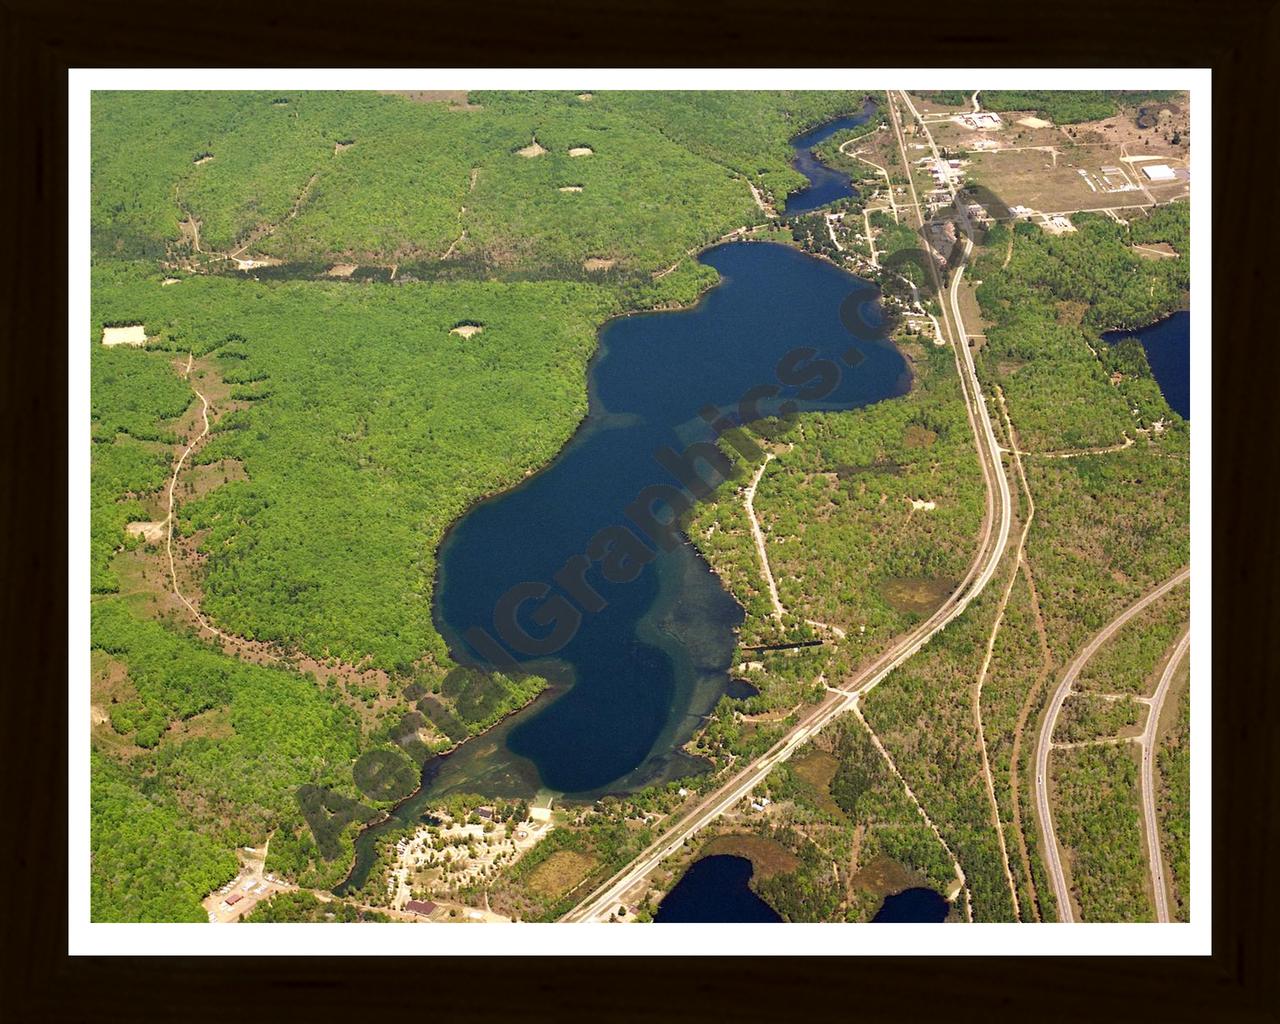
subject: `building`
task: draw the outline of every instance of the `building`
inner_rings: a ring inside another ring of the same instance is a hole
[[[422,917],[428,917],[437,909],[437,905],[432,901],[409,900],[405,905],[405,910]]]
[[[1147,164],[1142,167],[1143,174],[1151,181],[1168,181],[1175,180],[1177,174],[1168,165],[1162,164]]]
[[[954,121],[972,130],[1000,130],[1003,126],[1000,118],[996,113],[984,111],[980,112],[963,114],[953,118]]]

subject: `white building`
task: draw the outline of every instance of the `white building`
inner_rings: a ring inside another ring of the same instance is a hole
[[[1176,179],[1176,173],[1168,165],[1162,164],[1146,164],[1141,168],[1144,175],[1151,181],[1170,181]]]

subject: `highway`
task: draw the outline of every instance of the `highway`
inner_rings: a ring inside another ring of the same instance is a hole
[[[1045,861],[1054,891],[1060,922],[1070,923],[1074,922],[1074,913],[1062,866],[1061,855],[1053,822],[1048,789],[1049,757],[1053,745],[1052,738],[1061,709],[1078,674],[1103,644],[1133,617],[1168,592],[1189,579],[1190,568],[1183,568],[1171,578],[1138,599],[1103,628],[1079,653],[1068,666],[1050,700],[1039,734],[1036,751],[1036,772],[1033,781],[1034,796],[1041,827]]]
[[[1189,646],[1190,632],[1189,627],[1182,635],[1168,661],[1149,704],[1146,724],[1140,739],[1142,746],[1141,782],[1146,839],[1157,922],[1169,922],[1168,895],[1165,881],[1154,792],[1154,763],[1158,725],[1164,701],[1171,681]]]
[[[964,611],[993,577],[1008,542],[1012,517],[1011,497],[998,446],[970,352],[956,296],[964,267],[959,268],[951,287],[951,341],[986,486],[987,510],[975,560],[956,590],[929,618],[836,689],[771,748],[701,800],[626,867],[606,881],[561,919],[569,922],[606,921],[627,894],[688,839],[748,795],[775,768],[835,718],[856,707],[860,699]],[[892,100],[889,105],[903,164],[910,175],[905,143]],[[918,225],[923,225],[923,212],[912,181],[911,193]],[[943,293],[934,260],[928,259],[940,297]],[[942,303],[943,319],[947,320],[947,302]],[[966,258],[972,245],[966,241]]]

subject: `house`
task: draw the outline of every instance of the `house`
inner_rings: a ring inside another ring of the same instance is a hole
[[[244,898],[242,894],[237,893],[228,897],[223,901],[225,906],[229,909],[233,907]]]
[[[1151,181],[1170,181],[1176,179],[1176,174],[1172,168],[1165,164],[1149,164],[1142,167],[1143,174]]]
[[[476,812],[481,819],[489,820],[493,820],[494,816],[494,809],[491,807],[479,807]]]
[[[428,917],[437,909],[437,905],[432,901],[409,900],[405,905],[405,910],[422,917]]]

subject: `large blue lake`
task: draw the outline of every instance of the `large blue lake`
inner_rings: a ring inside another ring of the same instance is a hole
[[[1136,337],[1141,341],[1153,373],[1166,400],[1172,409],[1185,419],[1190,419],[1190,311],[1179,311],[1160,321],[1141,329],[1108,332],[1103,335],[1104,340],[1113,344],[1126,337]]]
[[[516,619],[529,635],[541,638],[581,611],[581,623],[565,644],[550,654],[509,651],[520,666],[553,679],[553,691],[525,711],[428,767],[429,790],[438,793],[461,788],[498,795],[525,795],[540,788],[580,798],[635,788],[698,768],[678,748],[724,692],[741,610],[681,533],[664,549],[629,582],[607,581],[594,559],[584,578],[604,601],[598,612],[570,599],[555,576],[571,557],[587,552],[602,528],[625,526],[641,537],[626,509],[650,484],[678,485],[678,478],[654,456],[663,448],[675,453],[714,436],[704,412],[733,414],[754,388],[775,386],[780,393],[760,411],[775,411],[777,401],[791,400],[798,409],[848,409],[906,392],[910,382],[904,359],[890,342],[855,340],[841,319],[851,305],[876,299],[874,286],[785,245],[739,242],[716,247],[699,257],[723,276],[693,309],[621,317],[604,326],[589,372],[590,412],[579,431],[551,464],[522,485],[474,507],[453,527],[441,548],[435,617],[456,658],[470,662],[485,654],[463,639],[477,625],[497,637],[495,610],[515,585],[549,584],[547,596],[522,604]],[[799,386],[811,362],[823,358],[839,369],[839,382],[824,398],[805,397]],[[779,359],[800,346],[814,350],[787,382],[777,378]]]

